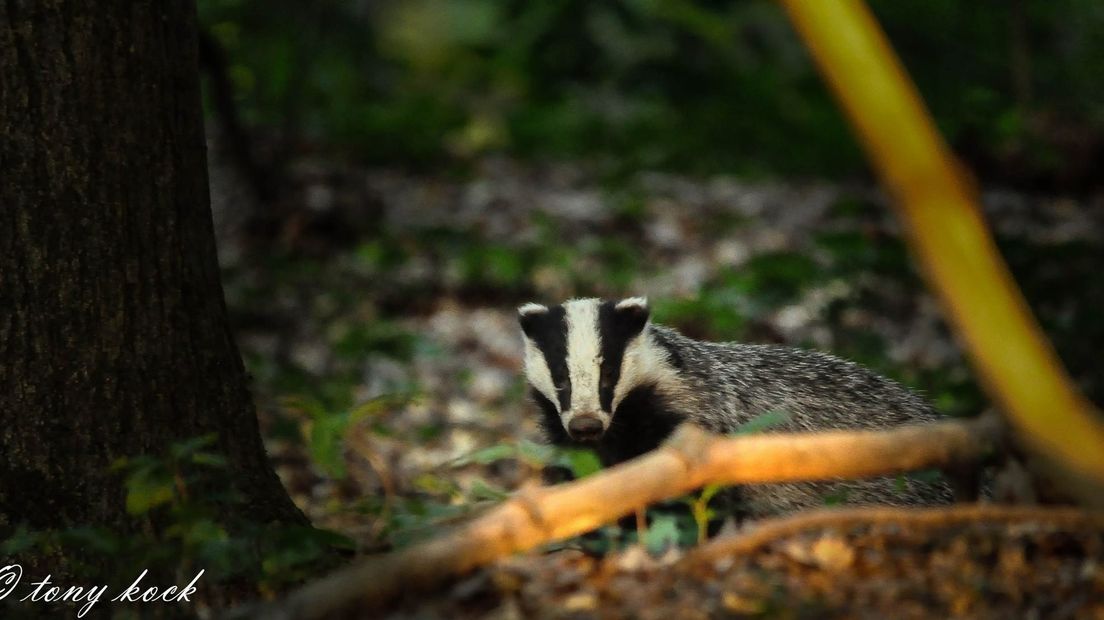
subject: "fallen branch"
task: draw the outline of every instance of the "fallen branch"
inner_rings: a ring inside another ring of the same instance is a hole
[[[1057,527],[1085,527],[1104,529],[1104,513],[1091,513],[1079,508],[982,504],[963,504],[961,505],[921,508],[913,507],[857,507],[820,509],[763,521],[752,529],[734,536],[714,540],[688,554],[683,561],[693,563],[752,553],[769,544],[804,532],[829,529],[844,530],[855,527],[891,524],[910,530],[920,528],[932,529],[979,522],[1008,524],[1022,522],[1042,523]]]
[[[685,424],[658,450],[585,479],[564,485],[525,489],[484,515],[438,538],[389,554],[371,557],[293,592],[286,600],[261,608],[255,617],[281,619],[317,619],[380,606],[397,595],[430,587],[449,577],[489,563],[498,558],[556,540],[584,533],[648,504],[686,493],[710,483],[745,484],[813,480],[866,478],[932,468],[952,468],[975,462],[1000,439],[1001,428],[996,417],[904,427],[892,430],[759,435],[725,439]]]

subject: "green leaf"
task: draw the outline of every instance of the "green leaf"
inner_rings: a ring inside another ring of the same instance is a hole
[[[356,544],[355,540],[338,532],[322,528],[312,527],[310,535],[315,541],[328,547],[347,550],[356,550]]]
[[[473,501],[487,500],[500,501],[507,499],[510,494],[506,491],[496,487],[485,481],[477,477],[473,482],[469,494]]]
[[[126,507],[127,512],[132,515],[142,515],[157,507],[171,502],[174,496],[174,491],[172,483],[167,476],[163,478],[159,477],[143,476],[132,477],[127,484]]]
[[[344,478],[346,471],[344,463],[344,437],[348,424],[348,416],[344,414],[330,414],[316,417],[311,425],[310,438],[310,450],[313,460],[329,475],[335,478]]]
[[[226,458],[219,454],[204,452],[196,452],[191,457],[191,461],[195,464],[218,468],[225,468],[228,466],[228,462]]]
[[[642,542],[651,554],[658,555],[662,553],[668,548],[678,544],[680,537],[677,519],[671,515],[656,516],[644,535]]]
[[[387,411],[395,409],[412,403],[418,397],[413,393],[395,393],[391,394],[385,394],[371,399],[352,408],[348,414],[349,423],[352,424]]]
[[[217,542],[224,541],[229,538],[229,534],[222,525],[212,519],[206,518],[201,518],[189,523],[181,523],[178,533],[185,543],[190,545],[197,546]]]
[[[92,551],[102,554],[117,554],[121,546],[121,541],[115,533],[105,528],[91,527],[74,527],[59,532],[59,539],[63,544],[87,551]]]
[[[514,445],[508,444],[498,444],[474,452],[464,456],[460,457],[453,462],[453,466],[460,467],[472,464],[486,465],[498,461],[510,458],[514,458],[517,454],[517,449]]]
[[[910,472],[906,475],[908,479],[927,484],[933,484],[938,482],[943,479],[943,474],[938,470],[932,469],[930,470],[925,470]]]
[[[576,479],[580,479],[598,472],[602,467],[601,463],[596,454],[592,450],[571,449],[565,451],[565,461],[563,465],[569,468]]]
[[[556,450],[554,446],[544,444],[540,444],[527,440],[522,439],[517,446],[517,456],[531,466],[542,466],[550,464],[555,460],[556,454]]]
[[[7,556],[15,555],[27,550],[37,545],[42,536],[39,533],[28,530],[25,526],[19,526],[12,534],[0,544],[0,555]]]
[[[903,493],[907,490],[907,485],[905,477],[903,474],[898,474],[895,478],[894,485],[894,489],[896,493]]]
[[[757,416],[744,423],[735,431],[730,434],[738,436],[758,433],[783,424],[790,419],[790,413],[778,410],[773,410]]]
[[[147,455],[137,455],[139,456],[125,457],[118,458],[113,465],[113,470],[120,471],[128,471],[128,475],[132,476],[141,475],[149,475],[156,470],[164,468],[164,461]]]
[[[458,490],[457,484],[452,479],[426,472],[416,477],[413,482],[413,486],[418,490],[435,495],[455,495]]]
[[[170,454],[174,460],[182,460],[186,458],[190,455],[197,452],[201,449],[213,445],[217,440],[217,435],[212,433],[200,436],[174,443],[170,448]]]

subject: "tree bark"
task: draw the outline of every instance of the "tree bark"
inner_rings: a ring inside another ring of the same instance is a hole
[[[218,449],[229,459],[229,474],[255,522],[304,521],[267,462],[243,365],[228,327],[211,219],[196,48],[195,4],[191,0],[123,1],[6,0],[0,4],[0,455],[0,528],[22,524],[38,530],[85,524],[127,530],[123,484],[108,468],[120,456],[161,453],[173,442],[215,432]]]

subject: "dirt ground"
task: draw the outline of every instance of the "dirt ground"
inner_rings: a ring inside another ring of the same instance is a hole
[[[462,618],[635,619],[772,617],[789,618],[1104,618],[1104,518],[1068,509],[1000,508],[915,511],[888,509],[829,511],[777,521],[751,531],[717,539],[684,555],[672,549],[656,559],[639,547],[600,559],[573,549],[508,559],[428,595],[410,595],[385,613],[387,618]]]

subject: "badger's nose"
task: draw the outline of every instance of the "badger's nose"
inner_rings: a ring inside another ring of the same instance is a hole
[[[604,428],[602,422],[597,416],[588,414],[574,416],[568,424],[567,429],[572,438],[577,441],[593,441],[598,439],[602,435]]]

